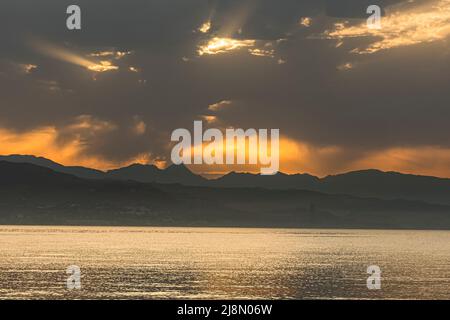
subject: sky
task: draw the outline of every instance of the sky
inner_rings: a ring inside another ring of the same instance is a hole
[[[0,4],[0,154],[35,154],[68,165],[82,165],[102,169],[109,169],[134,163],[153,163],[163,168],[170,164],[171,132],[178,128],[192,129],[194,120],[203,120],[206,128],[280,128],[280,170],[289,173],[309,173],[321,176],[368,168],[450,178],[450,0],[343,0],[339,1],[325,0],[121,0],[72,1],[58,0],[3,0]],[[195,173],[222,174],[231,171],[257,171],[252,166],[190,166]],[[380,29],[368,29],[366,8],[375,3],[384,9]],[[66,8],[73,3],[81,7],[81,30],[68,30]]]

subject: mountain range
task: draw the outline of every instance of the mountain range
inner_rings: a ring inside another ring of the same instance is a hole
[[[152,226],[221,226],[244,227],[351,228],[440,229],[450,230],[450,206],[409,200],[389,200],[330,194],[305,190],[273,190],[262,188],[186,186],[175,184],[142,183],[130,180],[108,179],[86,179],[34,164],[0,161],[0,224],[31,225],[121,225]]]
[[[64,166],[45,158],[26,155],[11,155],[9,156],[0,156],[0,161],[5,161],[19,163],[28,163],[52,169],[54,171],[73,175],[80,178],[89,179],[109,179],[147,183],[170,184],[180,184],[186,186],[196,186],[224,188],[258,188],[282,190],[308,190],[331,194],[343,194],[361,197],[372,197],[390,200],[396,199],[415,200],[438,204],[450,205],[450,179],[444,178],[387,172],[372,169],[327,176],[322,178],[307,174],[287,174],[281,173],[271,176],[265,176],[257,174],[232,172],[214,180],[209,180],[192,172],[187,167],[172,165],[165,169],[160,169],[153,165],[134,164],[130,166],[104,172],[99,170],[84,167]]]

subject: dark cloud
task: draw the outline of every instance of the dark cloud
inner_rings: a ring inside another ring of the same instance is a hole
[[[0,3],[1,38],[0,63],[0,127],[20,132],[44,126],[59,127],[59,144],[82,135],[86,153],[117,161],[130,159],[141,153],[150,153],[155,157],[166,156],[171,131],[180,127],[191,128],[193,120],[209,113],[208,105],[225,100],[233,101],[230,106],[214,113],[224,125],[259,128],[281,128],[281,133],[294,139],[318,146],[339,146],[350,150],[341,157],[346,161],[360,153],[391,147],[432,145],[449,148],[450,95],[448,89],[450,71],[448,42],[424,43],[364,56],[349,53],[351,48],[374,40],[365,38],[345,40],[343,45],[337,48],[335,40],[320,39],[317,35],[332,27],[339,17],[360,18],[350,23],[360,23],[365,17],[366,1],[309,1],[287,0],[282,2],[269,0],[235,1],[178,0],[126,1],[46,1],[17,0]],[[31,44],[33,39],[44,40],[86,57],[88,53],[107,50],[130,51],[130,55],[114,61],[120,70],[98,74],[94,82],[91,70],[38,53]],[[197,57],[197,49],[200,44],[225,33],[238,39],[257,39],[262,46],[271,41],[274,57],[258,57],[241,50],[221,55]],[[65,29],[66,9],[69,4],[79,4],[82,9],[82,31],[69,31]],[[88,115],[92,124],[109,123],[113,130],[79,130],[72,125],[84,115]],[[133,130],[137,118],[145,123],[146,131],[138,135]],[[196,29],[211,18],[211,31],[204,35]],[[300,17],[312,17],[310,28],[299,26]],[[369,1],[385,8],[400,1]],[[356,67],[344,72],[337,67],[349,62]],[[34,64],[37,68],[26,73],[21,65]],[[136,67],[140,72],[129,72],[129,66]]]

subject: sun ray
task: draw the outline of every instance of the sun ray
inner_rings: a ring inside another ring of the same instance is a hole
[[[40,40],[38,41],[34,40],[32,43],[33,48],[40,53],[58,60],[83,67],[91,71],[98,72],[103,72],[117,70],[120,68],[117,66],[113,65],[111,61],[104,60],[99,62],[96,62],[86,58],[79,54],[74,53],[65,48]]]

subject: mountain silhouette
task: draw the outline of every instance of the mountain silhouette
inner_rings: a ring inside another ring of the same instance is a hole
[[[53,185],[51,186],[71,185],[75,185],[78,183],[82,182],[81,178],[71,175],[60,173],[45,167],[40,166],[27,163],[17,163],[4,161],[0,161],[0,186],[7,189],[8,187],[19,186],[25,187],[32,186]]]
[[[185,185],[206,185],[208,181],[204,178],[191,172],[185,165],[172,165],[167,168],[162,170],[153,165],[134,164],[127,167],[111,170],[106,172],[106,177],[111,178],[125,180],[132,180],[147,183],[161,183],[170,184],[177,183]]]
[[[19,163],[0,161],[0,224],[48,224],[71,225],[130,225],[205,226],[274,227],[359,228],[391,228],[450,229],[450,206],[433,204],[419,201],[401,200],[388,200],[322,193],[317,191],[297,190],[273,190],[262,188],[228,188],[184,186],[180,184],[166,184],[144,183],[129,180],[103,179],[86,179],[28,163]],[[185,167],[172,167],[168,172],[183,175],[188,174]]]
[[[105,175],[111,178],[123,180],[132,180],[142,182],[156,182],[162,180],[163,176],[163,171],[153,165],[132,164],[132,165],[122,168],[112,170],[108,171]]]
[[[44,167],[49,168],[55,171],[74,175],[82,178],[93,179],[100,179],[105,178],[105,173],[99,170],[92,169],[79,166],[64,166],[60,164],[46,158],[33,156],[34,155],[9,155],[7,156],[0,156],[0,161],[5,161],[19,163],[29,163]]]
[[[9,155],[7,156],[0,156],[0,161],[5,161],[17,163],[29,163],[48,168],[58,172],[74,175],[81,178],[92,179],[106,179],[129,180],[148,183],[165,183],[169,184],[176,183],[187,185],[206,185],[207,179],[193,173],[184,165],[177,166],[173,165],[163,170],[160,169],[153,165],[133,164],[129,166],[104,172],[99,170],[78,166],[65,166],[48,159],[31,155]]]
[[[450,179],[432,177],[407,174],[403,174],[395,172],[384,172],[377,170],[364,170],[351,172],[344,174],[329,176],[321,180],[320,190],[324,192],[349,194],[366,197],[379,197],[387,199],[393,199],[397,198],[406,199],[416,199],[436,203],[450,204]]]
[[[450,179],[397,173],[370,169],[328,176],[320,179],[320,178],[305,174],[296,174],[292,175],[278,174],[271,176],[264,176],[257,174],[247,174],[231,173],[215,180],[210,185],[216,186],[237,187],[261,187],[271,189],[288,189],[311,190],[336,194],[346,194],[364,197],[375,197],[385,199],[397,199],[420,200],[435,203],[450,204]]]
[[[160,169],[153,165],[134,164],[126,167],[104,172],[97,170],[81,167],[66,167],[47,159],[30,156],[14,155],[10,156],[0,156],[0,160],[15,162],[30,163],[49,168],[58,172],[71,174],[81,178],[100,179],[130,180],[145,183],[172,184],[179,184],[187,186],[197,186],[227,188],[258,188],[287,190],[291,189],[302,190],[308,190],[332,194],[344,194],[362,197],[372,197],[391,200],[396,199],[415,200],[433,203],[450,205],[450,179],[380,171],[372,169],[356,171],[319,178],[308,174],[290,174],[279,173],[269,176],[257,174],[232,172],[214,180],[208,180],[192,172],[184,165],[172,165],[165,169]]]

